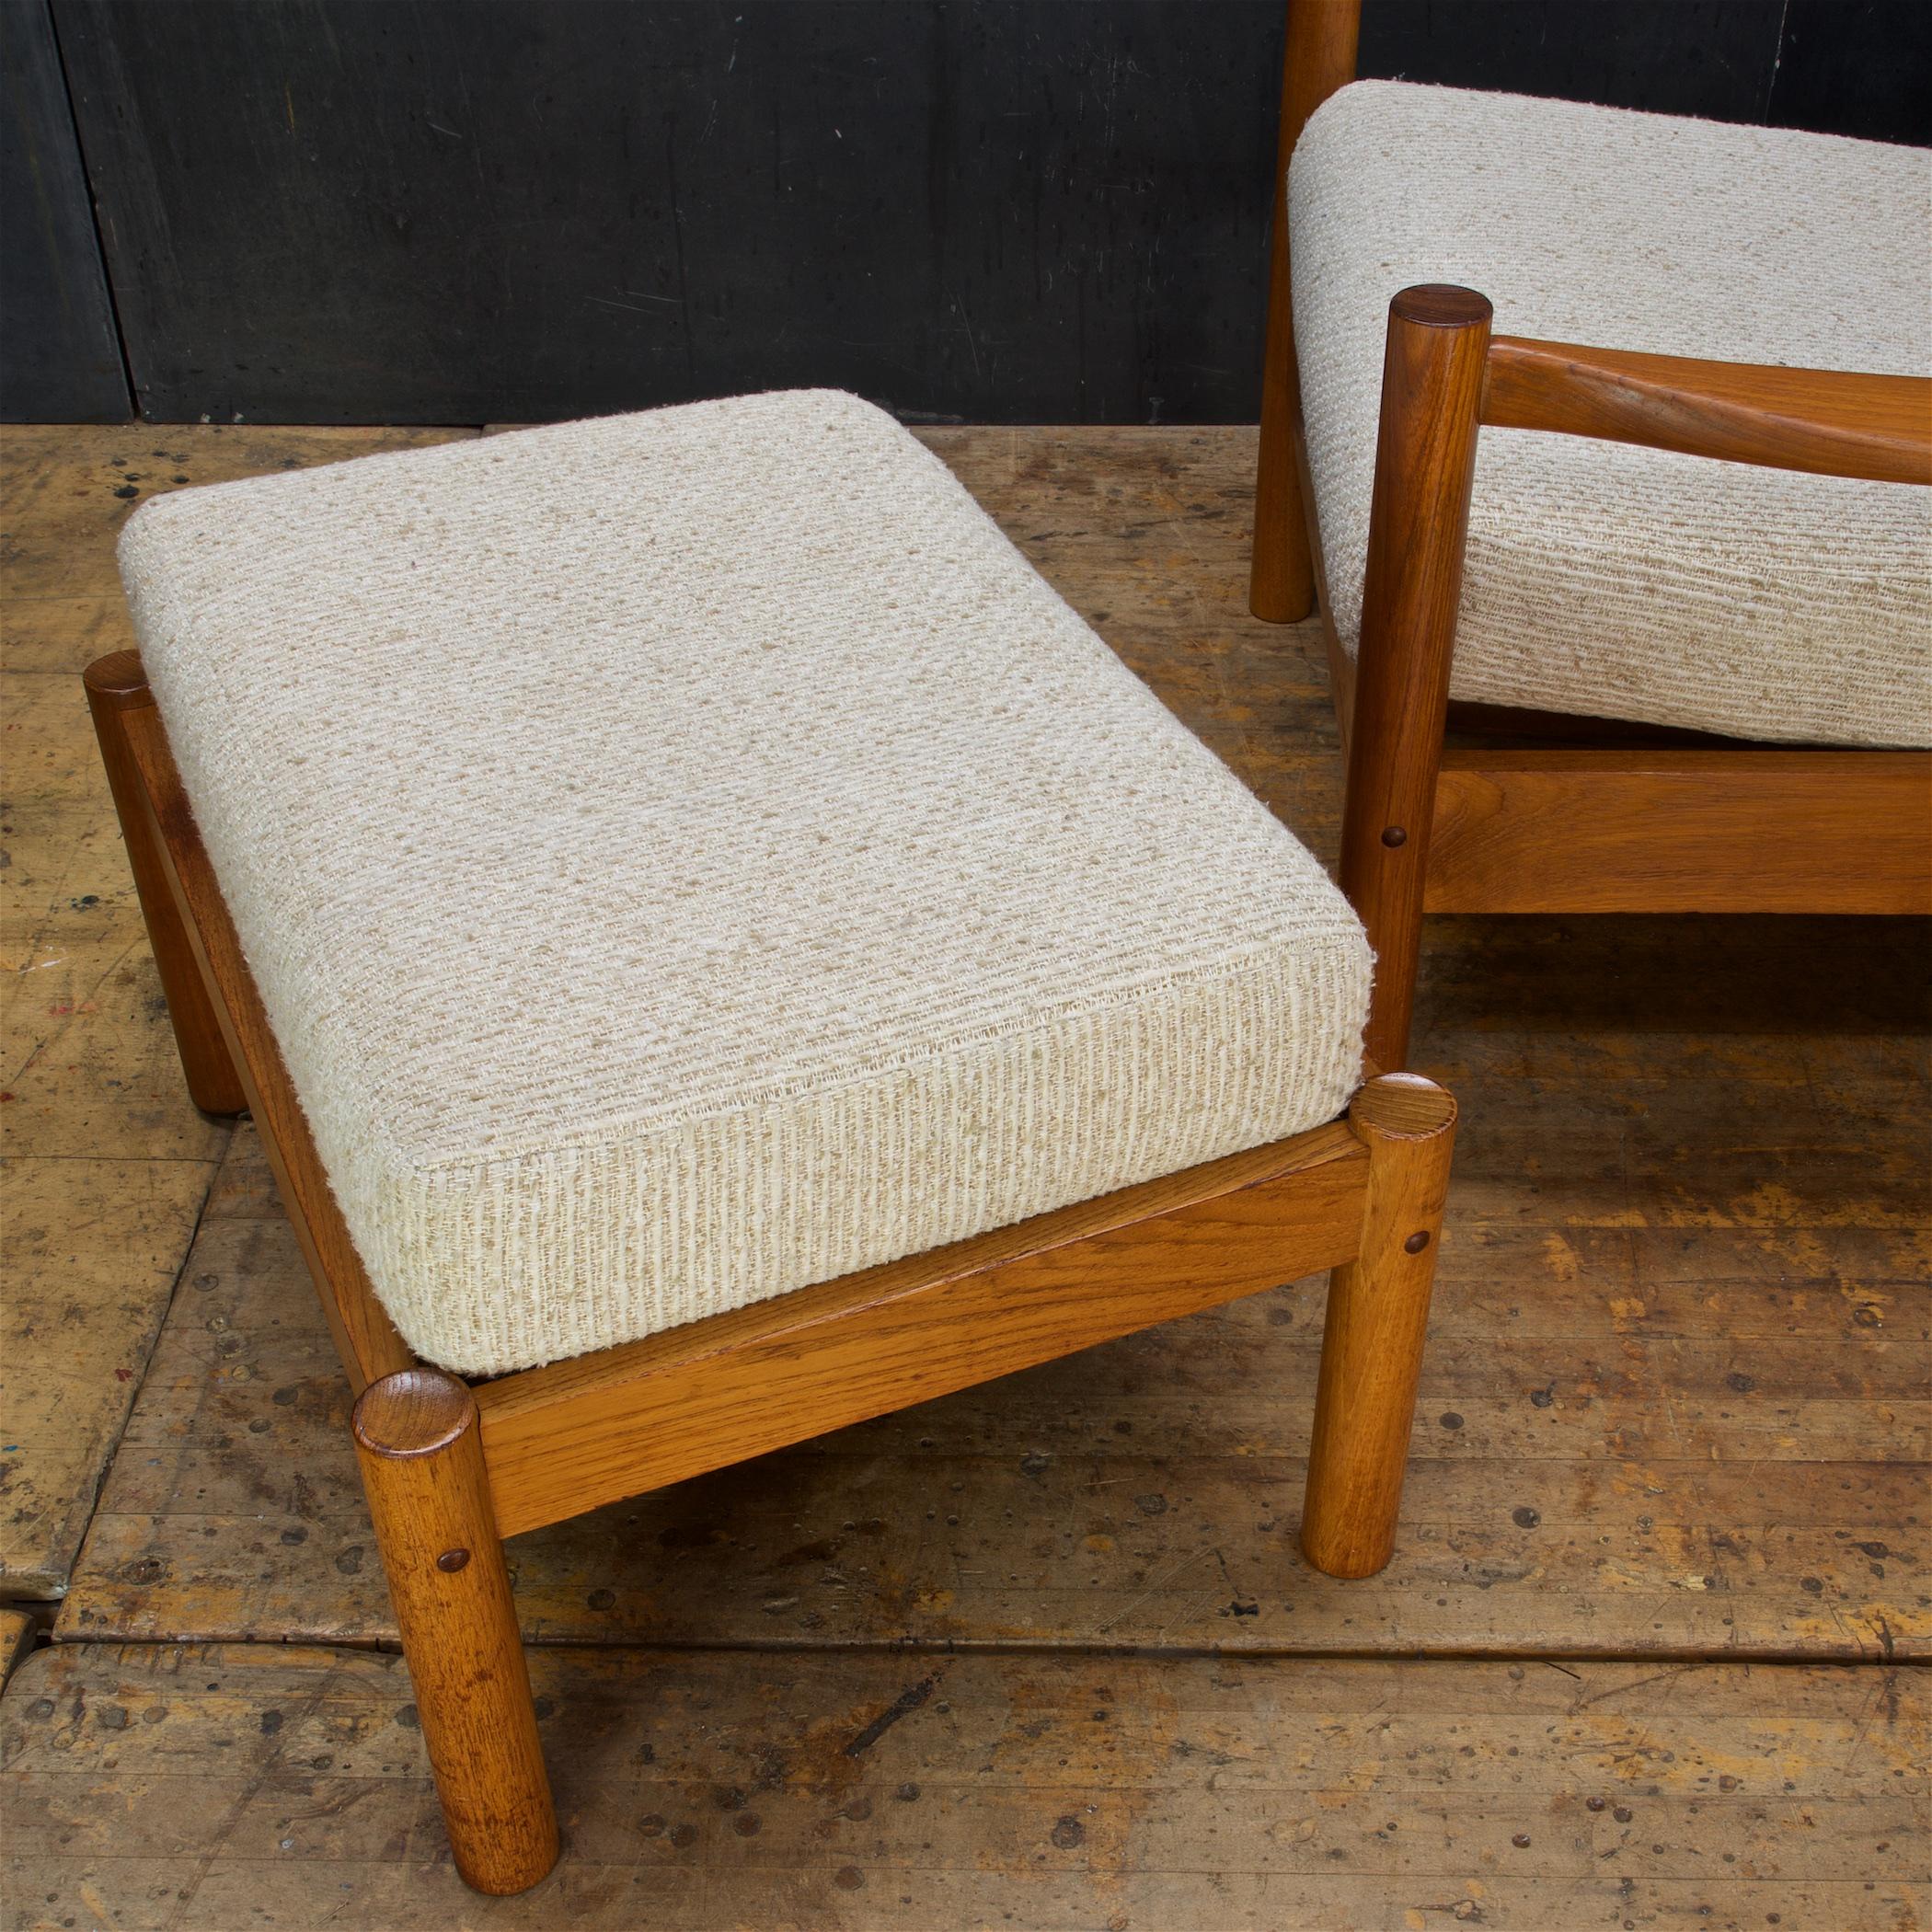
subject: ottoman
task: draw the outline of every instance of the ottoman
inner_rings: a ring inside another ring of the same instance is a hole
[[[575,423],[167,495],[131,520],[120,553],[140,648],[91,667],[87,686],[191,1089],[208,1110],[255,1114],[355,1388],[357,1449],[458,1867],[480,1890],[520,1891],[547,1871],[558,1845],[500,1543],[504,1536],[1320,1269],[1334,1268],[1304,1542],[1319,1567],[1363,1575],[1389,1555],[1454,1121],[1448,1097],[1414,1075],[1362,1082],[1370,957],[1359,921],[1314,860],[1042,581],[940,463],[883,412],[838,393],[801,391]]]

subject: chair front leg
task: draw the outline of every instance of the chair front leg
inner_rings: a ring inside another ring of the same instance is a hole
[[[1445,719],[1491,312],[1488,299],[1462,288],[1421,285],[1399,292],[1390,307],[1362,622],[1350,740],[1340,882],[1366,927],[1377,960],[1365,1045],[1371,1062],[1386,1071],[1407,1062],[1417,976],[1428,854]]]
[[[1350,1110],[1350,1125],[1369,1149],[1369,1168],[1358,1257],[1331,1273],[1302,1531],[1304,1551],[1316,1567],[1337,1577],[1360,1578],[1382,1570],[1390,1558],[1406,1467],[1457,1112],[1449,1093],[1415,1075],[1379,1076],[1362,1088]]]
[[[465,1384],[434,1369],[396,1372],[370,1385],[357,1402],[352,1420],[358,1456],[415,1694],[418,1713],[458,1871],[471,1887],[494,1895],[523,1892],[548,1873],[558,1855],[558,1828],[539,1740],[527,1668],[491,1502],[475,1398]]]

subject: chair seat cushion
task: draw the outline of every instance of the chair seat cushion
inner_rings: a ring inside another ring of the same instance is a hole
[[[1915,149],[1464,90],[1367,81],[1341,89],[1311,118],[1293,157],[1290,186],[1294,321],[1308,448],[1336,628],[1351,655],[1359,634],[1387,304],[1415,282],[1460,282],[1493,301],[1497,332],[1696,358],[1892,374],[1932,374],[1926,246],[1932,234],[1932,155]],[[1932,491],[1913,486],[1815,477],[1526,431],[1483,431],[1479,449],[1451,696],[1462,699],[1691,727],[1747,738],[1863,745],[1932,745]]]
[[[943,465],[882,411],[835,392],[775,394],[576,423],[167,495],[132,520],[120,553],[144,658],[202,834],[351,1236],[403,1338],[426,1359],[474,1375],[592,1351],[926,1248],[1302,1130],[1337,1115],[1357,1082],[1370,960],[1359,924],[1317,863],[1027,564]]]

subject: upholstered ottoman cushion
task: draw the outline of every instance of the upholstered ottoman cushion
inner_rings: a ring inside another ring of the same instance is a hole
[[[572,424],[165,496],[132,520],[121,553],[144,658],[197,819],[347,1223],[385,1307],[420,1354],[466,1374],[500,1372],[624,1341],[1285,1135],[1336,1115],[1357,1082],[1369,963],[1362,930],[1318,866],[1032,570],[943,466],[887,416],[848,396],[777,394]]]
[[[1491,298],[1498,332],[1708,359],[1908,374],[1932,374],[1927,264],[1932,234],[1932,155],[1919,150],[1493,94],[1365,81],[1332,96],[1304,130],[1289,174],[1294,318],[1308,446],[1336,627],[1351,653],[1359,633],[1387,303],[1405,284],[1461,282]],[[1755,739],[1875,745],[1932,745],[1932,490],[1810,476],[1535,432],[1484,430],[1480,442],[1451,695],[1466,699],[1694,727]]]

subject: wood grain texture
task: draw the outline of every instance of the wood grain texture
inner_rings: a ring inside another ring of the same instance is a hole
[[[84,685],[121,834],[190,1098],[203,1112],[224,1117],[241,1113],[247,1102],[172,892],[125,730],[125,712],[154,707],[155,701],[136,653],[123,650],[94,661],[84,674]]]
[[[297,10],[208,6],[166,31],[147,9],[103,0],[56,0],[63,55],[88,142],[132,356],[155,414],[449,420],[575,415],[799,382],[838,382],[910,410],[1064,420],[1252,420],[1282,42],[1279,0],[980,1],[965,12],[823,0],[749,0],[738,8],[516,0],[422,15],[328,0]],[[1923,142],[1932,23],[1915,0],[1620,0],[1613,12],[1533,0],[1376,0],[1363,28],[1363,74]],[[286,236],[275,256],[236,255],[236,234]],[[365,223],[343,217],[361,208],[378,155],[385,200]]]
[[[400,1631],[420,1722],[456,1868],[467,1885],[487,1894],[524,1892],[547,1874],[558,1856],[558,1836],[524,1658],[477,1432],[476,1402],[464,1384],[437,1370],[408,1370],[386,1375],[362,1391],[351,1425],[383,1569]]]
[[[1730,0],[1686,14],[1677,0],[1656,6],[1625,4],[1614,14],[1546,0],[1525,6],[1483,0],[1372,0],[1365,9],[1360,61],[1361,75],[1575,100],[1732,122],[1765,119],[1765,100],[1784,61],[1805,62],[1812,53],[1811,36],[1796,44],[1780,31],[1788,10],[1785,0]],[[1855,92],[1846,76],[1844,96]]]
[[[1898,1932],[1926,1914],[1928,1711],[1922,1672],[1805,1666],[1330,1661],[811,1651],[537,1653],[532,1668],[569,1842],[555,1876],[524,1899],[482,1906],[446,1862],[401,1661],[378,1653],[261,1645],[188,1648],[59,1645],[29,1661],[2,1704],[14,1895],[42,1923],[222,1932],[247,1924],[369,1926],[402,1932],[577,1925],[688,1932],[900,1932],[962,1926],[1358,1932],[1464,1924],[1511,1932],[1592,1932],[1627,1920],[1664,1932],[1763,1932],[1766,1925]]]
[[[1352,690],[1340,883],[1364,924],[1378,962],[1363,1042],[1368,1059],[1387,1071],[1406,1066],[1440,752],[1447,705],[1490,313],[1488,300],[1465,289],[1430,285],[1403,290],[1390,303],[1360,639]]]
[[[571,1850],[530,1898],[482,1907],[447,1863],[402,1660],[359,1647],[294,1678],[302,1640],[396,1641],[349,1435],[350,1396],[255,1131],[236,1131],[61,1615],[65,1642],[32,1659],[7,1706],[9,1757],[34,1806],[18,1805],[12,1892],[53,1922],[365,1923],[408,1932],[477,1924],[877,1925],[1363,1925],[1581,1924],[1896,1926],[1931,1915],[1915,1867],[1923,1799],[1889,1773],[1926,1754],[1889,1696],[1885,1661],[1932,1657],[1924,1465],[1932,1458],[1932,1208],[1921,1130],[1928,1057],[1924,925],[1848,918],[1433,919],[1417,999],[1415,1059],[1465,1104],[1396,1560],[1363,1583],[1322,1580],[1294,1547],[1322,1311],[1313,1286],[1275,1290],[523,1537],[508,1546]],[[1074,604],[1318,852],[1334,854],[1340,787],[1318,628],[1266,627],[1246,616],[1251,430],[923,431]],[[123,1008],[84,1017],[115,1042],[150,1039],[155,1098],[130,1084],[123,1044],[62,1076],[63,1146],[138,1132],[160,1098],[190,1119],[149,977]],[[75,670],[122,639],[53,597],[6,644],[44,650],[68,736],[115,850]],[[113,1204],[133,1162],[56,1221],[48,1308],[91,1308],[125,1240]],[[114,944],[85,855],[43,859],[9,822],[35,894]],[[168,1640],[214,1630],[253,1639],[213,1659]],[[59,544],[33,536],[42,583],[58,582]],[[1862,1662],[1843,1671],[1772,1665],[1777,1656]],[[121,950],[139,930],[123,874]],[[67,472],[118,512],[102,475]]]
[[[1350,1109],[1350,1127],[1368,1151],[1369,1167],[1360,1253],[1332,1273],[1328,1292],[1301,1538],[1304,1551],[1317,1569],[1331,1576],[1362,1579],[1385,1568],[1392,1554],[1408,1459],[1454,1141],[1456,1104],[1443,1089],[1414,1075],[1392,1074],[1369,1081]]]
[[[1270,4],[1194,8],[1102,0],[1068,7],[986,0],[965,12],[821,0],[745,0],[733,11],[610,0],[500,0],[466,12],[408,15],[333,1],[305,12],[209,7],[165,33],[137,10],[78,0],[62,7],[63,52],[102,199],[101,224],[140,397],[150,417],[431,422],[552,420],[793,385],[841,385],[926,421],[1252,421],[1259,357],[1277,9]],[[236,234],[284,236],[279,268],[234,248]],[[384,156],[383,209],[358,222],[374,155]]]
[[[1489,343],[1482,401],[1482,421],[1490,426],[1571,434],[1795,471],[1908,484],[1932,484],[1932,379],[1715,362],[1500,336]]]
[[[1274,623],[1298,622],[1308,615],[1317,599],[1313,548],[1306,531],[1308,503],[1294,445],[1300,409],[1294,353],[1286,184],[1291,157],[1304,126],[1320,103],[1355,77],[1361,0],[1290,0],[1287,10],[1272,200],[1267,327],[1263,358],[1259,454],[1255,487],[1255,535],[1250,565],[1249,607],[1256,617]]]
[[[594,1506],[995,1376],[1356,1257],[1364,1237],[1365,1146],[1403,1141],[1396,1132],[1331,1128],[1074,1208],[661,1339],[499,1380],[484,1393],[496,1430],[487,1435],[470,1390],[442,1372],[385,1363],[399,1344],[352,1249],[204,847],[138,658],[124,652],[90,666],[86,685],[145,896],[151,937],[181,1006],[177,1038],[197,1098],[234,1094],[261,1127],[358,1400],[352,1424],[378,1549],[420,1701],[422,1727],[458,1871],[478,1892],[511,1895],[534,1886],[555,1864],[558,1842],[499,1533],[578,1516]],[[1414,1376],[1396,1376],[1381,1414],[1365,1382],[1353,1417],[1310,1474],[1313,1494],[1333,1480],[1355,1501],[1356,1437],[1406,1441]],[[1392,1527],[1400,1469],[1378,1468],[1383,1504],[1371,1535]],[[1433,1254],[1410,1270],[1425,1293]]]
[[[137,424],[106,427],[54,423],[0,426],[0,602],[5,604],[4,661],[7,672],[76,676],[94,659],[134,643],[114,563],[113,546],[122,524],[139,503],[180,487],[208,484],[404,448],[431,446],[474,436],[475,430],[457,428]],[[57,689],[75,743],[86,743],[86,716],[77,690],[63,680]]]
[[[1314,1382],[1320,1303],[1310,1292],[1277,1292],[512,1543],[525,1627],[539,1639],[851,1642],[1139,1640],[1317,1650],[1553,1647],[1557,1652],[1919,1654],[1924,1649],[1925,1278],[1932,1264],[1924,1161],[1913,1127],[1926,1076],[1922,936],[1881,921],[1434,921],[1419,1006],[1419,1052],[1466,1103],[1399,1550],[1389,1570],[1367,1584],[1323,1586],[1293,1549]],[[67,1609],[71,1633],[392,1636],[347,1439],[348,1398],[257,1142],[245,1132],[218,1190]],[[1318,632],[1259,625],[1244,613],[1252,431],[953,430],[923,432],[1061,590],[1316,847],[1333,853],[1339,793]]]
[[[6,75],[6,112],[0,115],[0,225],[8,236],[6,273],[0,281],[0,334],[9,346],[1,408],[9,420],[121,422],[132,413],[112,305],[104,275],[90,197],[47,0],[0,7],[0,73]]]
[[[482,1438],[500,1527],[509,1535],[1018,1370],[1260,1290],[1352,1256],[1360,1237],[1367,1157],[1347,1128],[1333,1124],[1297,1137],[625,1346],[477,1386]]]
[[[1333,1127],[1093,1202],[647,1341],[500,1379],[485,1390],[482,1436],[498,1523],[510,1535],[1253,1292],[1281,1279],[1353,1258],[1361,1237],[1363,1159],[1357,1137]],[[203,1097],[238,1086],[265,1138],[354,1388],[404,1373],[411,1359],[380,1305],[347,1232],[195,822],[137,656],[123,652],[89,667],[87,687],[109,768],[119,771],[136,861],[153,874],[152,938],[182,988],[182,1057]],[[466,1869],[482,1870],[484,1833],[466,1855]],[[479,1890],[523,1889],[489,1877]],[[452,1832],[467,1831],[453,1799]]]
[[[1923,914],[1932,910],[1932,753],[1675,749],[1642,750],[1447,750],[1437,779],[1425,901],[1429,912],[1547,912]]]
[[[131,644],[112,545],[131,507],[159,490],[470,434],[444,430],[176,426],[170,429],[0,428],[0,625],[10,799],[0,823],[0,929],[5,944],[0,1023],[7,1061],[0,1118],[17,1199],[39,1202],[32,1250],[18,1246],[6,1360],[17,1422],[0,1529],[0,1587],[52,1596],[64,1578],[227,1130],[199,1116],[185,1091],[77,673],[90,659]],[[1318,850],[1332,853],[1338,821],[1329,774],[1334,736],[1318,668],[1297,634],[1256,626],[1244,616],[1246,527],[1252,486],[1254,431],[1119,428],[1072,431],[973,428],[921,431],[1050,577],[1195,729]]]
[[[1884,142],[1926,145],[1928,137],[1926,101],[1932,98],[1932,20],[1915,0],[1868,0],[1864,6],[1847,9],[1834,0],[1788,0],[1779,8],[1779,56],[1770,84],[1765,118],[1767,123]]]
[[[1383,528],[1409,533],[1409,550],[1378,556],[1373,523],[1359,669],[1343,664],[1330,631],[1330,661],[1351,764],[1340,877],[1378,952],[1378,977],[1365,1046],[1378,1065],[1404,1064],[1423,911],[1901,914],[1932,911],[1932,754],[1631,743],[1626,748],[1443,749],[1467,491],[1394,501],[1406,478],[1429,476],[1423,446],[1391,431],[1413,405],[1395,349],[1401,332],[1426,350],[1428,337],[1400,313],[1412,290],[1393,305],[1375,491]],[[1932,380],[1714,363],[1499,337],[1488,345],[1479,417],[1491,425],[1602,437],[1713,457],[1880,480],[1932,484]],[[1433,583],[1417,615],[1390,627],[1379,615],[1377,584]],[[1427,402],[1440,440],[1474,439],[1466,394]],[[1456,292],[1432,292],[1443,326],[1455,323]],[[1438,547],[1425,567],[1413,535],[1420,530]],[[1538,720],[1525,715],[1514,726],[1528,737]],[[1492,713],[1482,722],[1508,728],[1508,713]]]
[[[0,1162],[0,1254],[5,1256],[5,1283],[0,1301],[0,1599],[51,1601],[64,1592],[112,1452],[140,1386],[214,1170],[213,1162],[12,1157]]]

